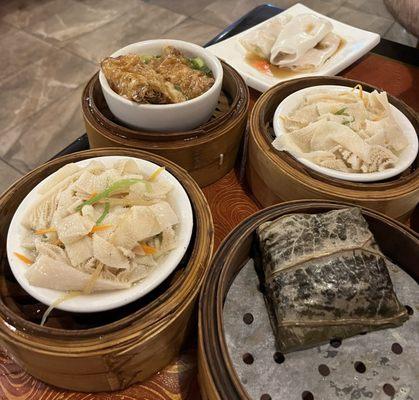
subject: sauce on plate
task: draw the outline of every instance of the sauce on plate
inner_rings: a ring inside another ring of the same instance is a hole
[[[267,60],[259,56],[252,53],[247,53],[245,59],[248,64],[259,71],[267,75],[282,79],[287,78],[291,78],[295,77],[299,74],[314,71],[314,69],[310,68],[302,70],[292,70],[287,68],[283,68],[276,66],[272,64]],[[346,44],[346,40],[340,37],[340,42],[338,47],[336,51],[326,60],[326,62],[336,55]]]

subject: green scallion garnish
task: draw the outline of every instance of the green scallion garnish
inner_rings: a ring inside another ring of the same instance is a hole
[[[106,189],[100,193],[85,201],[76,208],[76,211],[80,211],[83,207],[87,205],[91,205],[97,202],[110,196],[114,192],[128,187],[136,183],[142,182],[146,183],[148,182],[142,179],[137,179],[131,178],[133,179],[123,179],[115,182]]]
[[[96,222],[96,225],[100,225],[108,214],[110,209],[110,203],[108,202],[106,202],[104,207],[104,211],[103,212]]]
[[[349,116],[349,114],[345,113],[345,111],[347,108],[348,107],[344,107],[339,110],[333,113],[335,115],[340,115]]]

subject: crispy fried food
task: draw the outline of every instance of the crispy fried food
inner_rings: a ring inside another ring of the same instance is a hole
[[[184,96],[180,91],[176,90],[172,83],[167,81],[150,66],[141,60],[140,56],[131,54],[113,58],[109,57],[103,60],[101,64],[102,70],[110,86],[115,92],[124,97],[139,103],[165,104],[182,102],[188,99]]]
[[[207,91],[215,83],[212,75],[193,68],[191,61],[175,48],[169,46],[163,49],[161,56],[146,56],[131,54],[120,56],[115,58],[109,57],[104,59],[101,63],[102,70],[112,90],[124,97],[139,103],[162,104],[179,103],[196,97]]]
[[[179,87],[182,92],[189,99],[197,97],[207,91],[214,83],[214,78],[201,71],[191,68],[190,61],[177,49],[171,46],[167,46],[163,50],[160,64],[158,65],[157,70],[166,80]]]

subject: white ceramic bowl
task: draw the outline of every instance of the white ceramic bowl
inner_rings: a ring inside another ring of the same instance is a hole
[[[63,310],[82,313],[103,311],[119,307],[134,301],[145,295],[155,288],[169,276],[180,262],[186,251],[191,238],[193,226],[193,216],[191,204],[188,195],[178,180],[168,171],[164,171],[159,178],[172,184],[173,188],[169,195],[168,199],[179,219],[179,223],[176,228],[178,244],[176,248],[167,254],[159,264],[150,273],[145,279],[127,289],[94,293],[87,295],[82,295],[65,301],[56,307]],[[21,222],[24,215],[29,206],[40,197],[38,190],[49,178],[47,178],[34,187],[22,202],[16,211],[9,228],[7,238],[7,252],[9,264],[16,279],[26,292],[44,304],[50,305],[58,298],[65,292],[30,285],[25,277],[25,273],[28,267],[14,255],[14,252],[23,253],[20,245],[23,228]],[[86,159],[75,163],[81,166],[87,166],[92,160],[100,160],[107,166],[112,166],[117,160],[132,158],[139,166],[141,171],[147,176],[160,167],[152,162],[136,158],[117,156],[106,156]]]
[[[396,166],[380,172],[366,173],[354,173],[344,172],[320,166],[302,157],[296,157],[299,162],[316,171],[332,177],[344,180],[359,182],[372,182],[387,179],[399,174],[410,166],[417,156],[418,150],[418,140],[416,132],[409,120],[399,109],[390,104],[390,108],[393,116],[396,122],[400,127],[402,132],[408,141],[408,145],[399,153],[399,160]],[[300,105],[306,95],[318,92],[320,88],[340,92],[346,91],[352,89],[346,86],[332,85],[319,85],[305,88],[295,92],[284,99],[278,106],[274,114],[273,121],[274,132],[277,138],[286,132],[283,122],[280,116],[289,115]]]
[[[111,89],[102,71],[99,72],[99,79],[106,102],[114,116],[130,127],[153,131],[179,131],[192,129],[208,121],[217,106],[223,79],[223,68],[218,58],[208,51],[198,45],[178,40],[159,39],[135,43],[127,46],[113,53],[110,57],[115,57],[129,53],[149,55],[160,55],[162,48],[169,45],[177,48],[188,57],[198,57],[202,58],[213,74],[215,81],[213,85],[208,91],[193,99],[181,103],[160,105],[152,104],[140,104],[122,97]]]

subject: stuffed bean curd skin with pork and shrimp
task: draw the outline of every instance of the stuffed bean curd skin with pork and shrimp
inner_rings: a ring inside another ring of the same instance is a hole
[[[165,46],[160,55],[148,55],[128,54],[115,57],[108,57],[101,62],[101,68],[112,90],[124,97],[135,102],[143,104],[168,104],[179,103],[196,98],[210,89],[215,82],[212,72],[200,57],[187,57],[179,50],[171,46]]]
[[[15,255],[30,265],[25,275],[30,285],[62,291],[79,291],[85,294],[101,291],[126,289],[145,278],[153,268],[157,268],[161,259],[177,245],[177,237],[176,228],[179,220],[168,199],[172,186],[158,177],[164,168],[159,168],[148,177],[143,176],[136,162],[132,160],[121,160],[108,167],[98,161],[92,161],[86,168],[72,163],[65,166],[44,184],[39,191],[41,197],[27,211],[22,220],[23,230],[21,245],[26,253]]]

